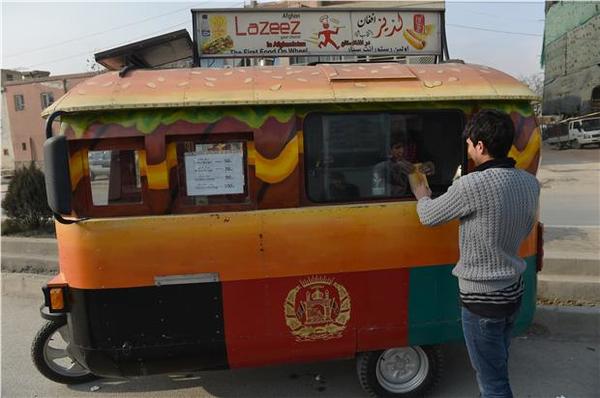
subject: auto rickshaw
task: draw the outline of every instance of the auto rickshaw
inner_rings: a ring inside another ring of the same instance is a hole
[[[356,357],[359,383],[372,395],[402,396],[424,392],[436,382],[441,370],[440,344],[462,340],[457,281],[450,273],[458,258],[458,222],[430,229],[420,224],[411,190],[392,190],[373,172],[388,159],[391,144],[402,141],[407,162],[434,164],[436,173],[426,177],[435,197],[444,193],[455,179],[471,170],[461,132],[472,113],[488,107],[508,112],[517,132],[510,154],[520,167],[535,175],[540,159],[540,135],[530,103],[536,97],[526,86],[504,73],[484,66],[455,63],[428,65],[379,63],[199,69],[133,70],[123,76],[111,71],[85,80],[47,109],[46,178],[49,205],[55,214],[60,273],[46,284],[41,315],[48,320],[33,342],[33,360],[43,376],[60,383],[79,383],[98,377],[130,377],[172,372],[235,368]],[[521,333],[531,324],[536,304],[536,272],[541,269],[541,223],[523,243],[520,253],[526,262],[525,291],[515,333]],[[101,153],[111,158],[108,178],[92,179],[90,162]],[[53,122],[60,120],[60,133],[52,133]]]

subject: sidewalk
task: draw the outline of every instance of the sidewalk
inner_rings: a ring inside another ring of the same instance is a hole
[[[581,301],[588,304],[600,305],[600,227],[550,227],[546,226],[544,236],[544,265],[542,271],[538,275],[538,297],[550,302]]]

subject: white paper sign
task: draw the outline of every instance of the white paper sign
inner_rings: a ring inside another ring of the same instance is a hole
[[[188,196],[203,196],[216,195],[239,194],[244,193],[244,189],[243,152],[241,143],[230,143],[226,144],[202,144],[196,145],[196,152],[188,152],[184,154],[186,175],[187,192]]]

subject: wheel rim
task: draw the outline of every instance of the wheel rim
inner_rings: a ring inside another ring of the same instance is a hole
[[[419,387],[425,380],[429,371],[429,362],[426,354],[421,347],[406,347],[389,349],[383,352],[378,359],[376,370],[376,376],[379,383],[387,390],[393,393],[404,393],[409,392]]]
[[[63,325],[50,335],[44,344],[43,353],[44,359],[49,368],[58,374],[69,377],[78,377],[90,374],[90,372],[78,363],[75,359],[71,357],[67,350],[67,347],[70,339],[67,325]]]

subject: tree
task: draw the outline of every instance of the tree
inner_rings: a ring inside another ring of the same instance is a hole
[[[9,184],[6,195],[1,204],[2,208],[10,219],[24,229],[29,230],[37,229],[46,225],[53,214],[48,206],[47,200],[44,175],[42,171],[32,162],[30,166],[16,169],[14,174]]]
[[[544,84],[544,76],[542,72],[524,76],[520,76],[519,80],[525,84],[537,95],[541,98],[543,96]],[[541,102],[535,102],[533,105],[535,114],[538,116],[541,116],[542,110]]]
[[[544,76],[542,72],[536,73],[526,76],[520,75],[519,80],[524,83],[536,94],[541,97],[543,95],[544,81]]]

